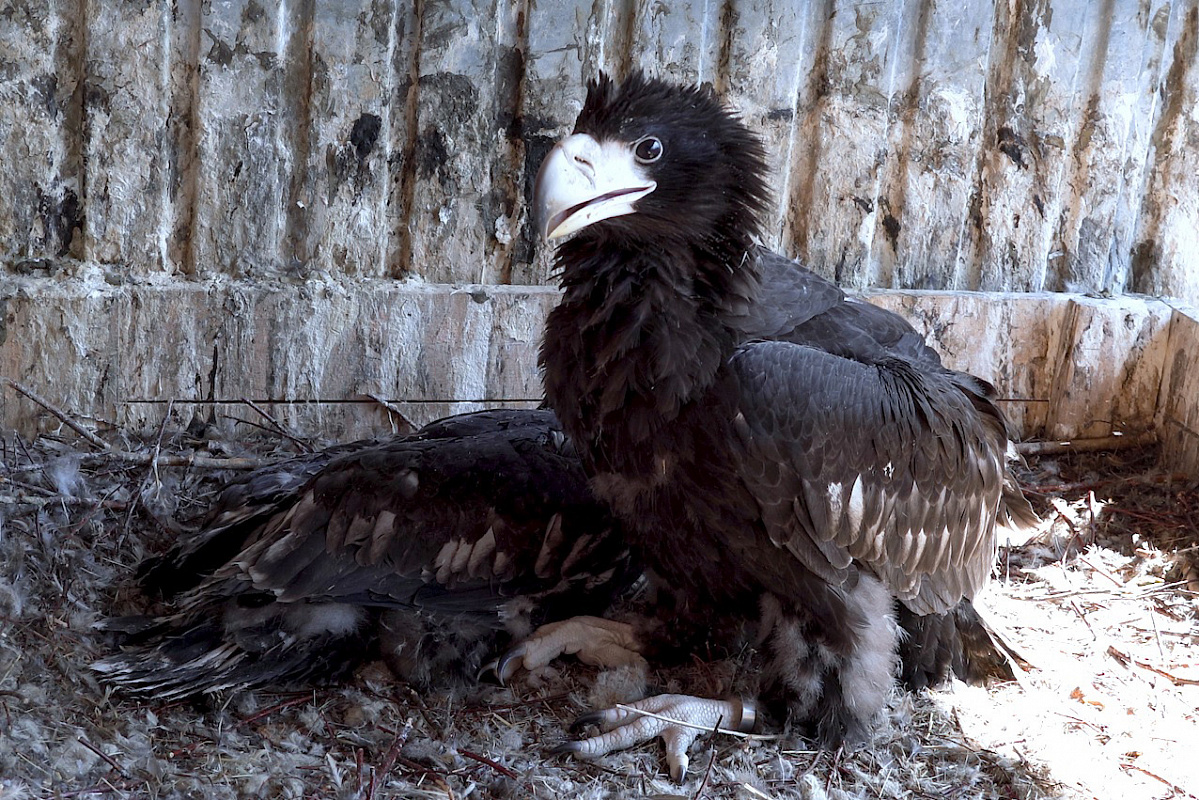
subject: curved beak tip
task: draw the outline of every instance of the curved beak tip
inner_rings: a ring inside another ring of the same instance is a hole
[[[580,200],[594,193],[594,182],[584,175],[572,157],[566,152],[567,144],[573,141],[570,136],[555,144],[542,163],[534,185],[534,219],[538,235],[547,241],[566,234],[558,230]]]
[[[647,179],[636,167],[628,147],[619,143],[600,144],[586,134],[575,134],[558,142],[543,161],[534,184],[533,216],[537,234],[546,240],[560,238],[602,220],[635,212],[635,202],[656,189],[656,183]]]
[[[550,237],[550,231],[548,227],[552,213],[550,204],[551,194],[547,173],[553,169],[551,165],[557,146],[543,162],[538,172],[534,186],[533,220],[537,235],[547,241]]]

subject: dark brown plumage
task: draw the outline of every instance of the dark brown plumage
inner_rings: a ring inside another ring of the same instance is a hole
[[[829,282],[754,244],[767,200],[763,146],[708,88],[681,88],[635,74],[619,84],[603,76],[591,84],[573,133],[549,156],[538,180],[538,209],[547,237],[574,233],[555,253],[565,296],[548,320],[542,355],[548,401],[576,443],[595,489],[628,525],[635,552],[679,595],[670,626],[705,628],[715,615],[756,621],[769,654],[768,672],[785,713],[810,726],[825,745],[861,738],[883,702],[898,666],[892,596],[904,605],[906,623],[924,647],[906,651],[905,678],[915,685],[932,680],[954,660],[950,614],[980,588],[992,570],[996,518],[1033,518],[1006,465],[1008,434],[989,383],[946,368],[909,325],[896,315],[847,298]]]
[[[421,687],[473,680],[485,658],[534,625],[575,614],[600,612],[638,576],[612,517],[593,499],[577,460],[550,411],[492,411],[446,418],[410,436],[345,445],[255,472],[226,488],[203,526],[142,569],[143,586],[166,596],[170,609],[160,617],[113,619],[108,628],[127,633],[124,650],[93,665],[105,679],[136,695],[170,698],[336,675],[378,651],[401,678]]]

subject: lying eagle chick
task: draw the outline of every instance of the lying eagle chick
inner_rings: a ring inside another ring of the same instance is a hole
[[[677,598],[664,628],[678,639],[729,617],[753,621],[766,653],[769,709],[805,726],[827,747],[864,738],[895,680],[899,639],[893,604],[898,600],[913,644],[904,652],[906,679],[915,685],[934,679],[961,653],[945,643],[960,620],[972,625],[969,600],[987,580],[995,556],[997,519],[1030,522],[1034,517],[1008,469],[1009,433],[989,383],[947,368],[901,317],[856,300],[795,263],[755,245],[768,199],[763,144],[708,88],[682,88],[635,74],[620,84],[603,75],[591,84],[572,134],[557,144],[542,166],[536,185],[538,224],[548,240],[572,234],[555,251],[564,297],[548,319],[542,353],[547,399],[576,445],[595,491],[626,524],[636,557],[670,586]],[[628,745],[664,727],[637,717],[628,735],[619,733],[629,715],[607,714],[598,718],[616,731],[567,747],[588,754]],[[676,728],[665,737],[676,778],[694,735]],[[737,708],[719,706],[720,711],[693,717],[700,726],[743,716]],[[642,640],[640,650],[652,654],[656,643]]]
[[[141,582],[148,592],[165,595],[172,610],[161,617],[111,619],[106,627],[126,634],[123,651],[92,665],[103,677],[131,694],[166,699],[337,675],[378,651],[399,678],[421,687],[475,679],[484,658],[537,625],[572,614],[599,613],[638,576],[617,525],[590,492],[580,465],[550,411],[490,411],[447,418],[406,437],[346,445],[260,470],[227,487],[199,530],[141,568]]]

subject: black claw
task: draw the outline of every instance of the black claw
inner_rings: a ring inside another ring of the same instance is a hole
[[[500,678],[498,670],[499,666],[499,659],[494,659],[482,665],[476,676],[476,682],[481,683],[485,681],[494,681],[497,685],[504,686],[503,682]]]
[[[581,743],[574,741],[565,741],[548,749],[548,754],[553,755],[559,755],[577,753],[582,751]]]
[[[581,715],[572,722],[569,728],[570,732],[576,734],[580,732],[585,728],[593,725],[598,726],[602,722],[604,715],[602,711],[593,711]]]
[[[517,655],[514,650],[510,650],[500,657],[497,664],[496,671],[497,679],[501,685],[505,685],[515,676],[519,669],[524,655]]]
[[[479,674],[479,679],[488,678],[493,679],[499,686],[506,686],[508,681],[518,672],[520,665],[520,659],[524,656],[516,654],[515,648],[505,653],[483,666]]]

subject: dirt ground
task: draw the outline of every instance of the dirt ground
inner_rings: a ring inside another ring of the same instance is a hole
[[[565,662],[519,680],[510,688],[483,686],[466,697],[422,696],[392,682],[381,664],[368,664],[344,685],[246,693],[200,704],[140,705],[107,692],[87,668],[109,645],[92,627],[98,619],[138,607],[130,582],[135,563],[168,542],[182,522],[201,512],[233,467],[290,455],[294,443],[240,424],[237,436],[200,438],[169,428],[145,442],[108,430],[102,437],[119,452],[102,452],[66,428],[31,442],[5,435],[0,460],[0,800],[61,797],[611,798],[1173,798],[1199,795],[1199,480],[1160,472],[1154,450],[1034,457],[1023,477],[1046,524],[1032,541],[1005,548],[981,605],[1031,667],[1015,682],[981,689],[959,684],[917,696],[896,692],[871,744],[852,753],[820,753],[785,742],[708,737],[696,744],[685,783],[669,781],[658,742],[589,762],[549,754],[577,713],[627,698],[642,684],[636,677]],[[703,693],[737,665],[699,664],[649,677],[660,688]],[[197,455],[208,460],[203,466],[173,466]]]

